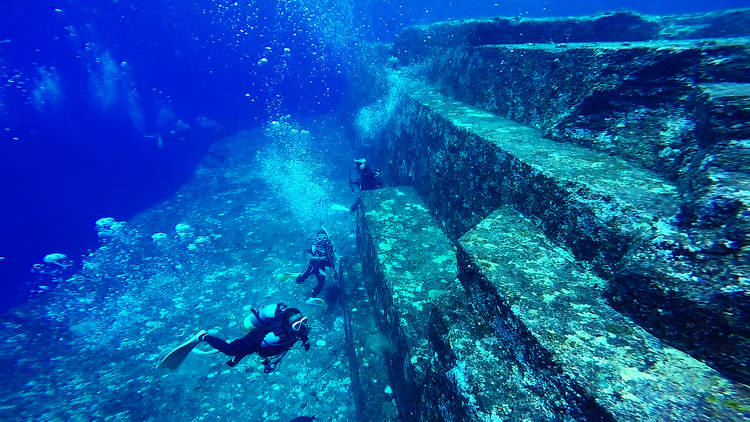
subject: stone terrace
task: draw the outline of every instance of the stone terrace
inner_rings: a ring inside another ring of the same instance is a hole
[[[742,414],[731,407],[731,403],[747,400],[749,391],[744,385],[730,383],[716,371],[678,350],[669,347],[611,308],[602,297],[603,280],[580,268],[571,254],[551,243],[537,227],[510,207],[504,205],[461,238],[459,257],[460,278],[468,290],[484,300],[477,301],[479,311],[488,318],[500,333],[507,346],[538,368],[559,368],[559,373],[550,369],[540,377],[556,376],[552,381],[595,401],[605,412],[597,418],[623,420],[742,420]]]
[[[517,362],[479,315],[471,308],[469,297],[457,279],[456,251],[412,187],[397,187],[363,193],[358,222],[358,242],[368,294],[372,298],[370,311],[376,316],[378,329],[393,341],[393,351],[387,354],[388,371],[402,420],[491,420],[495,418],[518,421],[542,418],[546,420],[571,420],[589,411],[563,401],[558,386],[534,381],[527,377],[528,368]]]
[[[522,374],[516,389],[493,396],[489,403],[528,404],[508,413],[494,412],[501,420],[527,417],[532,420],[743,420],[750,417],[749,379],[750,252],[748,94],[748,9],[700,16],[645,17],[623,12],[588,18],[468,20],[407,29],[397,39],[391,54],[370,67],[375,92],[388,92],[380,102],[395,110],[383,131],[365,146],[395,184],[413,185],[436,221],[422,223],[391,189],[365,194],[366,204],[358,217],[360,253],[374,306],[385,314],[378,327],[404,349],[406,355],[390,357],[390,375],[409,388],[394,388],[403,420],[428,420],[435,403],[439,403],[443,420],[491,420],[482,407],[447,406],[442,386],[424,386],[433,374],[452,373],[443,347],[461,349],[460,342],[445,341],[469,326],[478,337],[488,326],[497,340],[488,353],[498,360],[492,378]],[[445,248],[432,245],[428,256],[409,245],[409,254],[394,250],[391,241],[417,238],[407,227],[411,223],[442,228],[459,250],[457,276],[466,291],[452,287],[453,297],[430,297],[431,319],[407,310],[425,299],[412,284],[405,300],[399,286],[418,271],[425,271]],[[475,403],[475,396],[459,394],[457,403]],[[457,387],[460,377],[448,376]],[[484,383],[488,389],[506,388]],[[476,364],[475,373],[488,367]]]
[[[570,249],[576,257],[589,263],[596,272],[607,279],[610,297],[649,327],[697,356],[710,359],[717,365],[739,373],[747,370],[746,324],[739,316],[745,312],[742,300],[729,305],[711,298],[727,284],[726,277],[711,277],[711,270],[722,268],[741,277],[741,266],[722,266],[721,262],[700,260],[683,251],[692,247],[690,236],[672,224],[670,219],[677,211],[677,193],[674,185],[656,174],[600,152],[543,138],[536,130],[448,98],[417,83],[400,81],[409,93],[397,118],[395,134],[387,148],[395,179],[414,183],[455,239],[503,203],[511,204],[523,214],[533,217],[551,239]],[[701,283],[685,283],[691,277],[701,277]]]

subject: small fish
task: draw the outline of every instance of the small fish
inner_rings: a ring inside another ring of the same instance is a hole
[[[310,422],[316,419],[316,417],[315,416],[309,417],[311,416],[300,416],[292,419],[290,422]]]

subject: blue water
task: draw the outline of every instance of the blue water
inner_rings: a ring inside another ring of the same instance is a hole
[[[627,9],[656,14],[692,12],[744,6],[746,2],[735,0],[711,1],[592,1],[568,2],[540,1],[365,1],[322,1],[315,3],[289,1],[201,2],[185,5],[169,1],[34,1],[7,0],[0,4],[0,171],[4,204],[0,211],[0,277],[2,281],[2,310],[23,299],[30,267],[48,252],[62,252],[74,257],[96,245],[91,223],[101,215],[125,219],[167,197],[188,178],[213,138],[287,114],[303,117],[339,112],[350,78],[358,40],[389,41],[404,25],[489,15],[538,16],[583,14],[612,9]]]
[[[292,223],[309,227],[324,221],[340,228],[339,241],[353,240],[344,219],[315,213],[314,208],[322,202],[349,205],[347,192],[306,190],[312,177],[324,188],[346,185],[346,174],[331,171],[349,159],[348,131],[339,122],[356,114],[348,89],[357,83],[356,60],[365,42],[390,42],[405,26],[446,20],[499,15],[529,17],[580,15],[622,8],[650,14],[690,13],[749,6],[746,0],[523,1],[286,0],[177,2],[173,0],[3,0],[0,4],[0,313],[25,302],[43,279],[45,291],[61,279],[50,280],[31,270],[49,253],[64,253],[69,259],[65,277],[82,268],[91,278],[118,288],[130,278],[106,266],[125,268],[138,241],[126,240],[97,256],[110,259],[95,270],[82,264],[82,257],[102,244],[93,224],[103,216],[126,222],[145,239],[160,230],[170,233],[175,223],[200,216],[205,225],[196,228],[217,247],[237,251],[229,261],[269,274],[281,266],[295,264],[289,257],[305,247],[305,240],[286,231]],[[193,275],[179,268],[160,273],[144,264],[129,276],[149,280],[154,295],[166,291],[176,297],[185,293],[188,279],[198,287],[203,280],[197,275],[222,272],[218,256],[216,262],[189,262]],[[76,310],[76,334],[92,331],[83,315],[98,312],[91,320],[104,321],[120,308],[138,307],[138,301],[124,296],[114,302],[105,293],[98,310]],[[127,409],[135,420],[142,420],[161,404],[150,398],[149,407],[128,406],[97,409],[97,416]],[[260,230],[284,245],[270,263],[265,258],[272,248],[243,238]],[[218,162],[200,168],[211,175],[214,185],[207,187],[193,177],[200,163],[208,157]],[[242,209],[231,204],[241,195],[252,197],[257,207]],[[233,161],[232,174],[219,174],[220,163]],[[116,319],[116,328],[147,322]],[[229,271],[221,274],[228,284],[242,279]],[[159,412],[197,411],[199,404]],[[297,204],[289,198],[309,198],[317,204]],[[76,298],[58,299],[59,312]],[[25,370],[3,360],[0,367],[13,367],[22,376]],[[226,324],[227,316],[215,315],[214,325]],[[122,393],[137,402],[141,390]],[[169,308],[170,295],[153,302]],[[179,386],[169,385],[169,394],[178,394]],[[35,408],[23,408],[23,415],[34,415]],[[273,193],[284,196],[288,203],[273,198]],[[285,168],[295,168],[294,175],[284,174]],[[81,375],[81,383],[97,383]],[[207,293],[219,304],[224,298]],[[337,319],[323,321],[335,327]],[[183,310],[185,319],[196,316]],[[217,203],[200,202],[212,197]],[[98,327],[96,333],[112,333]]]

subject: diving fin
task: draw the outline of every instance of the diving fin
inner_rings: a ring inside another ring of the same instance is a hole
[[[297,278],[300,274],[299,272],[277,272],[273,274],[277,281],[282,282]]]
[[[202,330],[187,341],[170,352],[159,364],[156,368],[165,369],[177,369],[190,353],[201,341],[202,336],[206,334],[206,331]]]
[[[338,211],[346,212],[350,210],[350,209],[345,206],[346,205],[336,204],[332,204],[330,207],[331,210]]]
[[[198,348],[196,348],[191,351],[191,352],[198,355],[210,355],[219,353],[219,350],[214,349],[212,350],[202,350]]]

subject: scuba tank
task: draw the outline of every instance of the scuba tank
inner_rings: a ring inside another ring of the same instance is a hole
[[[248,333],[264,327],[282,313],[287,308],[285,304],[281,303],[274,305],[267,305],[259,311],[255,309],[251,309],[251,313],[243,320],[243,327]]]
[[[272,325],[265,326],[271,329],[263,338],[260,345],[261,349],[259,354],[270,356],[278,353],[278,349],[288,349],[302,337],[307,338],[307,333],[309,329],[307,323],[307,318],[303,316],[299,310],[295,308],[290,308],[284,310],[274,321]]]

